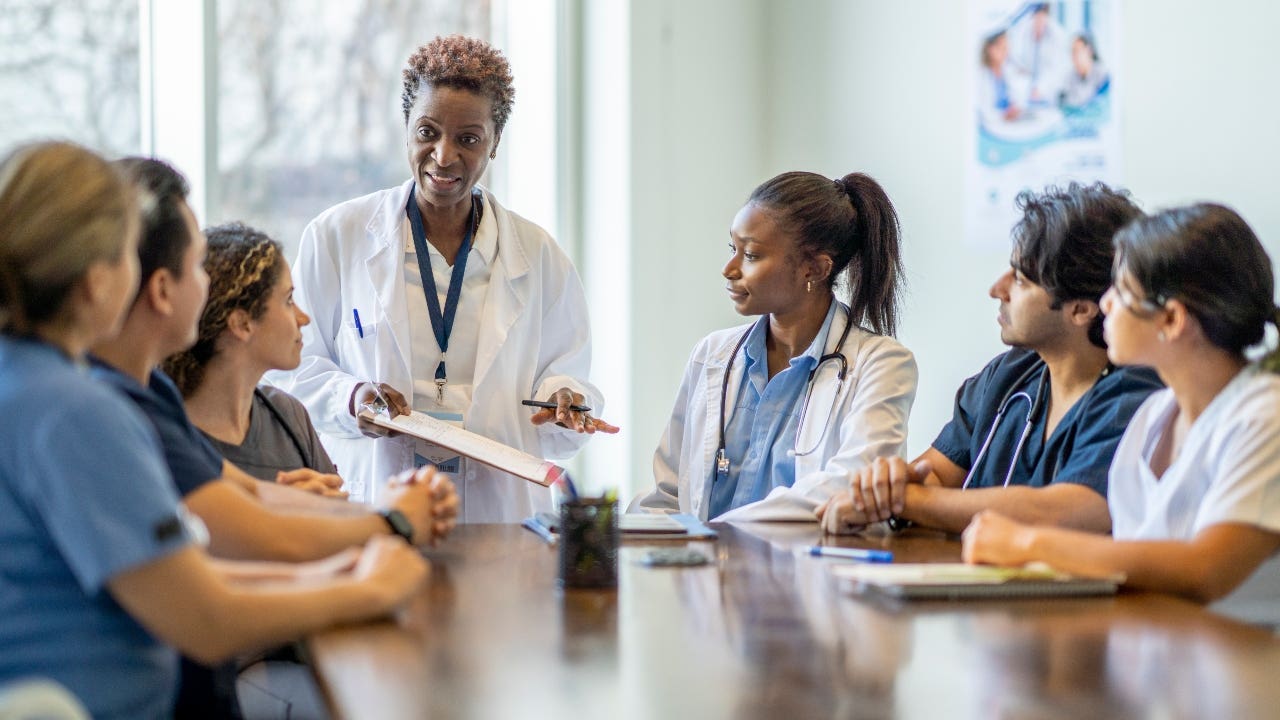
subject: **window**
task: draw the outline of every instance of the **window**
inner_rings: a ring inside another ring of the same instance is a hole
[[[134,154],[140,150],[139,51],[139,16],[137,3],[121,3],[116,0],[0,0],[0,119],[0,152],[6,152],[16,144],[49,138],[70,139],[109,155]]]
[[[342,4],[320,0],[222,0],[217,3],[215,167],[210,185],[210,221],[240,220],[260,228],[285,245],[291,258],[305,225],[328,206],[406,181],[409,175],[405,154],[401,102],[401,68],[414,49],[437,35],[459,33],[482,38],[490,37],[490,3],[486,0],[386,0]]]

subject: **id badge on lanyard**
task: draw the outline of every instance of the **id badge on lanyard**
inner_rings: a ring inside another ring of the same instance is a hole
[[[446,358],[451,334],[465,276],[465,271],[474,236],[479,226],[482,202],[477,191],[472,193],[472,209],[464,237],[453,266],[449,285],[446,289],[446,300],[443,308],[441,307],[431,266],[423,219],[416,201],[416,183],[409,195],[405,210],[409,221],[431,325],[441,356],[434,377],[437,393],[437,403],[443,404],[447,378]]]
[[[457,475],[461,470],[461,458],[457,452],[415,437],[414,442],[414,467],[420,467],[430,464],[442,472]],[[444,410],[426,411],[424,414],[462,429],[464,425],[464,417],[463,413]]]

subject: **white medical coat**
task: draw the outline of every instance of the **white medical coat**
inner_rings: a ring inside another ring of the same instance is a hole
[[[408,437],[372,439],[361,434],[348,406],[355,384],[366,381],[384,382],[401,391],[412,404],[411,342],[405,298],[404,259],[409,230],[405,207],[414,183],[408,183],[345,202],[322,213],[305,228],[293,271],[296,301],[313,319],[303,330],[302,362],[294,372],[272,374],[269,380],[296,396],[306,406],[353,499],[376,503],[388,477],[413,466],[414,448]],[[562,459],[576,453],[589,437],[551,424],[533,426],[521,398],[545,398],[563,386],[583,394],[595,413],[602,413],[603,397],[586,379],[590,366],[589,320],[584,290],[572,263],[545,230],[502,207],[486,191],[481,233],[490,222],[495,225],[499,244],[481,317],[471,406],[465,410],[465,428],[543,458]],[[464,522],[516,522],[551,504],[550,490],[469,460],[455,479],[462,504],[460,519]],[[359,311],[361,328],[355,326],[353,309]]]
[[[875,458],[900,455],[905,451],[908,418],[919,376],[913,354],[893,338],[852,328],[842,350],[849,364],[843,387],[837,385],[834,360],[824,364],[815,377],[811,403],[797,436],[816,439],[822,427],[808,427],[831,419],[815,452],[797,456],[794,486],[774,488],[764,499],[732,510],[716,518],[707,518],[712,476],[719,439],[721,396],[726,367],[734,347],[751,324],[714,332],[699,343],[689,359],[669,424],[654,456],[655,489],[634,499],[630,510],[693,513],[703,520],[744,521],[815,521],[814,510],[836,492],[848,488],[852,475]],[[823,354],[832,353],[839,339],[843,312],[838,314],[829,333]],[[727,397],[736,399],[744,365],[739,357],[729,381]],[[730,422],[735,405],[730,401],[724,423]],[[837,392],[834,410],[830,412],[832,394]]]

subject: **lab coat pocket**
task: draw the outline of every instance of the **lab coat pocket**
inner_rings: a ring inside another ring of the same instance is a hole
[[[358,343],[367,341],[371,342],[376,338],[380,323],[369,323],[371,322],[358,323],[353,320],[348,320],[345,324],[343,329],[344,333],[350,339]]]
[[[348,320],[342,327],[336,340],[337,361],[346,371],[358,376],[372,376],[373,359],[376,355],[377,339],[380,323],[362,322],[359,326],[352,320]]]

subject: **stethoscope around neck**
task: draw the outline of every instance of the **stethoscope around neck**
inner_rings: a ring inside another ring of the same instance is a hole
[[[806,456],[816,452],[826,435],[847,374],[848,365],[842,349],[853,325],[850,315],[846,311],[846,324],[833,351],[821,356],[808,376],[805,397],[797,421],[796,432],[790,456]],[[802,450],[799,445],[813,392],[815,377],[824,364],[831,361],[838,362],[837,385],[832,397],[831,406],[821,432],[810,448]],[[716,456],[716,471],[718,477],[726,477],[730,468],[730,462],[726,452],[726,421],[727,395],[733,366],[737,356],[756,325],[752,324],[737,341],[726,365],[722,382],[719,418],[719,435]],[[765,315],[756,324],[768,322],[769,315]]]
[[[1019,456],[1029,436],[1038,412],[1043,405],[1048,376],[1047,366],[1042,360],[1035,363],[1019,377],[1005,394],[997,408],[988,433],[961,487],[962,491],[968,488],[988,450],[997,429],[1006,412],[1016,401],[1025,400],[1027,407],[1023,429],[1013,452],[1003,484],[1006,488],[1012,479]],[[1026,391],[1015,390],[1020,387],[1038,370],[1040,374],[1034,398]]]

